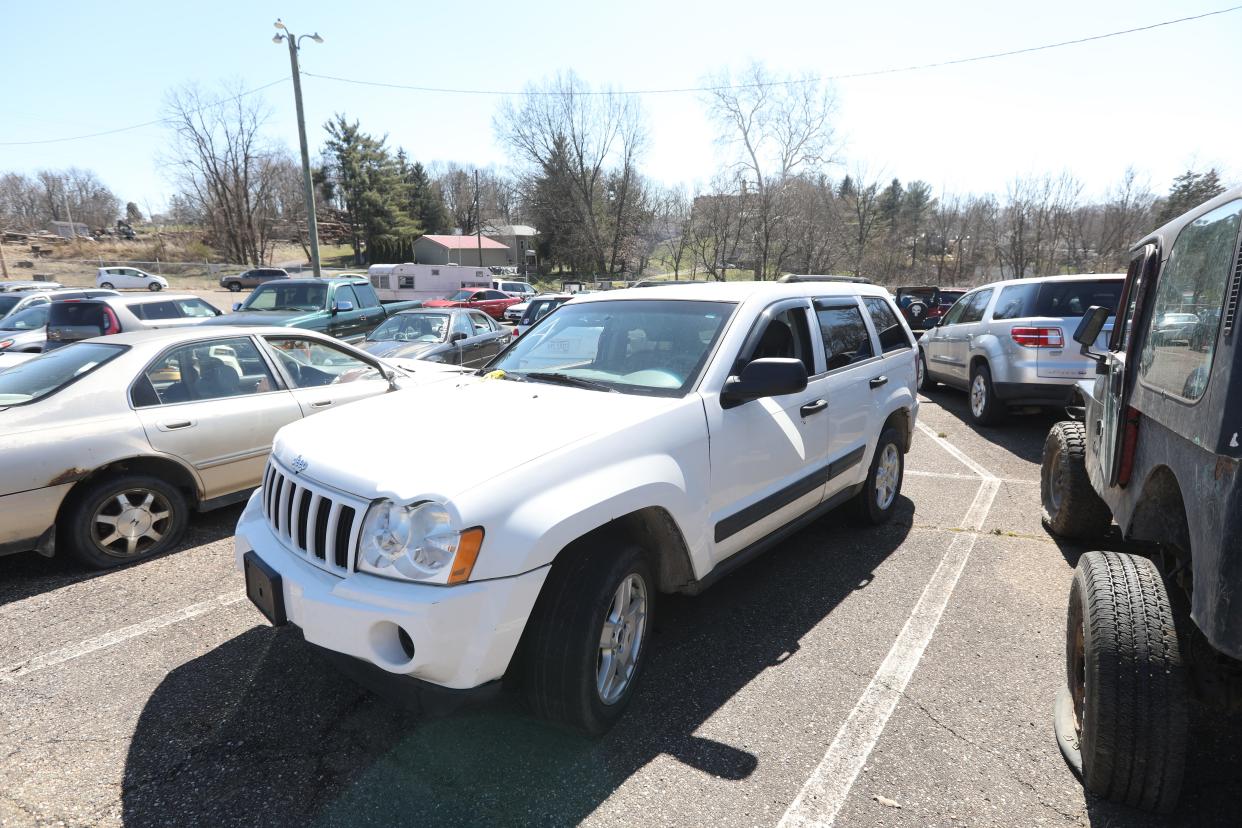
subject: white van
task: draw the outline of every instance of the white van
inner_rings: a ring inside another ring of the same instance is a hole
[[[528,299],[536,295],[538,291],[528,282],[509,278],[493,278],[491,284],[492,289],[501,291],[517,298]]]
[[[492,286],[491,275],[487,268],[452,264],[446,265],[404,264],[381,264],[371,265],[368,270],[368,277],[381,300],[407,300],[443,298],[463,288],[488,288]]]
[[[147,289],[153,291],[158,291],[168,287],[169,283],[164,277],[147,273],[139,269],[128,267],[104,267],[97,270],[96,287],[104,289]]]

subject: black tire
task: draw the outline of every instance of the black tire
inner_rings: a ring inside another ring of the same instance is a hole
[[[894,514],[904,475],[903,438],[895,428],[890,427],[881,432],[862,491],[855,497],[854,506],[856,516],[859,522],[865,525],[877,526],[888,522]],[[892,483],[891,493],[879,489],[880,477],[887,464],[882,462],[890,447],[894,453],[889,456],[889,462],[895,462],[896,481]]]
[[[1086,428],[1084,422],[1062,421],[1052,427],[1045,442],[1042,458],[1040,487],[1043,525],[1053,534],[1068,539],[1095,539],[1105,536],[1111,528],[1111,510],[1094,489],[1089,479],[1085,463],[1086,451]]]
[[[968,388],[968,409],[970,417],[976,425],[985,426],[996,425],[1002,421],[1006,412],[1004,404],[996,397],[989,366],[981,361],[976,363],[972,369],[970,384]],[[976,382],[981,382],[982,404],[977,406],[974,397]]]
[[[114,285],[109,282],[104,282],[99,284],[99,288],[111,290],[114,289]]]
[[[1074,712],[1083,781],[1088,790],[1104,798],[1138,808],[1168,813],[1176,803],[1184,774],[1188,721],[1187,681],[1179,647],[1173,611],[1163,579],[1154,564],[1144,557],[1110,552],[1090,552],[1082,556],[1074,573],[1067,616],[1067,679]]]
[[[929,393],[939,386],[938,382],[931,378],[928,372],[926,357],[924,351],[920,348],[918,352],[918,364],[916,369],[918,373],[918,378],[917,391],[925,394]]]
[[[148,286],[149,291],[154,292],[158,292],[162,290],[162,286],[157,282],[152,281]]]
[[[227,289],[231,292],[240,292],[243,286],[238,282],[228,282]]]
[[[64,543],[68,551],[82,563],[95,569],[110,569],[160,554],[175,545],[180,539],[188,523],[189,503],[181,490],[161,479],[147,475],[123,473],[99,478],[73,494],[73,498],[63,514],[57,529],[58,543]],[[102,544],[105,523],[95,521],[98,516],[111,517],[112,510],[124,515],[117,499],[122,496],[133,506],[138,506],[144,498],[136,492],[153,494],[151,513],[158,514],[167,510],[168,516],[151,521],[150,527],[161,536],[157,540],[149,536],[138,537],[130,554],[127,540],[123,536],[110,544]]]
[[[598,735],[610,729],[622,715],[631,698],[645,662],[652,625],[655,583],[641,549],[635,545],[594,536],[565,549],[549,574],[523,636],[521,648],[520,681],[531,708],[538,716]],[[601,642],[605,621],[621,583],[632,576],[642,580],[646,601],[636,655],[620,695],[606,703],[596,680],[603,663]]]

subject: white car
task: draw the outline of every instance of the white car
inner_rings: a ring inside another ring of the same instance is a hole
[[[90,567],[110,568],[163,552],[177,542],[193,511],[203,511],[242,500],[261,480],[274,433],[284,424],[367,397],[456,376],[456,370],[427,363],[399,371],[369,355],[323,335],[295,328],[209,328],[147,330],[100,337],[24,359],[0,353],[0,516],[0,555],[36,549],[48,555],[68,552]]]
[[[532,297],[538,292],[530,283],[526,281],[502,278],[492,278],[492,288],[500,291],[512,296],[525,299]]]
[[[169,287],[168,280],[161,276],[147,273],[136,268],[128,267],[102,267],[97,270],[96,286],[105,289],[144,289],[152,291],[158,291]]]
[[[414,694],[485,692],[508,672],[518,676],[536,713],[597,734],[614,724],[632,695],[647,652],[659,592],[697,593],[731,570],[836,507],[847,505],[864,522],[883,523],[894,514],[918,410],[914,338],[883,288],[863,284],[735,282],[607,292],[580,297],[556,310],[480,372],[422,388],[417,395],[388,395],[286,427],[277,434],[262,488],[251,497],[236,528],[235,555],[251,599],[273,624],[296,624],[309,643],[348,658],[344,662],[406,677]],[[522,425],[523,438],[498,451],[493,441],[473,439],[494,429],[496,411]],[[389,429],[357,424],[400,423],[401,440]]]

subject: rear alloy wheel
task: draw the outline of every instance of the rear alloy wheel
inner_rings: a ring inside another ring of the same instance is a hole
[[[901,488],[904,472],[904,458],[901,446],[901,437],[897,430],[890,427],[881,432],[867,478],[855,501],[858,518],[863,524],[880,525],[889,521],[895,510],[895,504]]]
[[[598,735],[608,730],[622,715],[632,695],[645,660],[651,628],[655,591],[650,569],[640,547],[593,537],[566,548],[552,567],[523,637],[518,675],[530,705],[537,715]]]
[[[989,367],[984,362],[978,362],[972,370],[969,391],[969,407],[972,420],[979,425],[993,425],[1001,421],[1004,413],[1003,406],[996,398]]]
[[[1111,552],[1089,552],[1081,557],[1072,581],[1066,631],[1067,683],[1057,698],[1055,724],[1059,748],[1091,793],[1133,807],[1169,813],[1177,802],[1184,773],[1188,724],[1188,691],[1172,607],[1164,581],[1155,565],[1145,557]]]
[[[167,550],[180,539],[188,521],[188,503],[181,491],[160,479],[143,475],[125,474],[103,478],[89,485],[75,500],[59,530],[74,555],[85,564],[100,569],[111,568],[153,556]]]
[[[1106,535],[1111,527],[1111,510],[1092,487],[1086,467],[1086,427],[1082,422],[1064,421],[1056,423],[1050,431],[1044,446],[1041,469],[1041,481],[1042,522],[1049,531],[1058,536],[1070,539],[1094,539]]]
[[[162,285],[157,282],[152,282],[148,284],[148,289],[153,292],[157,292],[162,289]]]
[[[109,282],[100,283],[99,288],[106,289],[110,290],[114,288],[113,284]]]
[[[240,292],[242,288],[241,284],[238,282],[230,282],[227,287],[230,292]]]

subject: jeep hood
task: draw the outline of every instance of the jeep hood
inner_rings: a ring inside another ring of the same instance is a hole
[[[508,473],[543,456],[625,424],[652,417],[683,402],[679,399],[594,391],[531,381],[488,379],[470,376],[363,400],[289,425],[277,432],[272,453],[286,468],[299,455],[306,466],[301,476],[369,500],[380,497],[407,500],[422,498],[448,500],[482,483]]]

